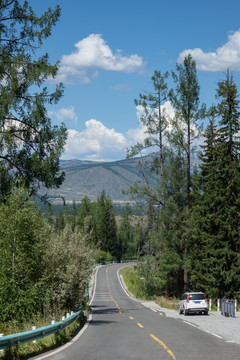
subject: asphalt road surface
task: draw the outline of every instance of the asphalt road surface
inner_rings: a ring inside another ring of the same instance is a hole
[[[125,265],[119,264],[101,266],[96,273],[96,280],[94,293],[91,304],[93,312],[88,324],[78,336],[74,340],[71,344],[40,357],[37,359],[66,360],[132,360],[206,360],[236,360],[240,359],[240,345],[233,343],[228,343],[223,340],[187,324],[181,320],[162,316],[129,297],[121,285],[118,276],[118,269]]]

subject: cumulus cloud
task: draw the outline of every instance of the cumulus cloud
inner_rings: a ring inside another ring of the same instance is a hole
[[[97,69],[102,69],[108,71],[124,72],[127,73],[137,72],[143,69],[144,65],[143,58],[135,54],[124,56],[121,50],[118,50],[114,53],[100,34],[90,34],[89,36],[81,40],[75,44],[76,51],[68,55],[63,55],[60,64],[60,68],[56,78],[57,81],[61,81],[65,83],[71,83],[73,80],[77,80],[83,83],[87,83],[91,82],[91,79],[99,75]]]
[[[147,136],[146,132],[147,128],[141,123],[140,119],[144,114],[144,110],[142,106],[136,106],[136,113],[138,120],[138,125],[134,128],[130,129],[124,134],[118,132],[113,128],[108,128],[101,122],[95,119],[91,119],[85,122],[85,129],[79,132],[79,131],[71,129],[68,130],[68,138],[65,146],[65,150],[62,159],[76,159],[100,161],[113,161],[123,159],[126,157],[126,150],[137,143],[144,143],[144,141]],[[171,121],[175,116],[175,111],[170,101],[167,101],[162,107],[162,109],[169,121],[167,129],[170,133],[173,129]],[[67,116],[67,112],[61,111],[63,112],[59,112],[59,116]],[[178,124],[180,128],[184,128],[184,124],[181,124],[181,120],[178,120]],[[150,151],[143,151],[141,155],[145,155]],[[151,148],[150,152],[158,150],[156,149]],[[197,130],[194,126],[192,130],[196,131]]]
[[[137,112],[136,113],[139,123],[138,127],[134,129],[129,129],[127,133],[128,138],[134,143],[144,143],[144,141],[147,136],[146,131],[147,131],[147,127],[141,123],[141,117],[145,117],[145,113],[144,109],[142,105],[137,105],[136,108]],[[175,115],[175,111],[170,101],[166,101],[161,107],[162,113],[165,117],[168,123],[167,129],[165,130],[171,131],[172,129],[172,125],[171,120],[174,119]],[[153,109],[152,114],[155,113],[153,112],[159,113],[158,112],[157,108],[155,111]],[[151,112],[150,108],[148,112]]]
[[[81,132],[74,130],[68,130],[68,137],[63,158],[64,159],[78,158],[92,160],[113,160],[120,159],[125,157],[125,151],[127,144],[127,139],[123,134],[119,133],[114,129],[110,129],[105,126],[99,121],[92,119],[85,122],[85,129]]]
[[[72,120],[76,123],[77,123],[78,118],[75,112],[75,110],[74,106],[70,106],[69,108],[62,108],[57,111],[49,111],[48,114],[51,118],[51,116],[55,116],[59,121]]]
[[[191,54],[196,61],[198,70],[213,72],[222,72],[228,69],[231,71],[240,72],[240,29],[232,34],[228,36],[228,41],[221,47],[217,48],[215,52],[205,52],[199,48],[191,49],[187,49],[182,52],[179,57],[178,61],[182,62],[187,54]]]

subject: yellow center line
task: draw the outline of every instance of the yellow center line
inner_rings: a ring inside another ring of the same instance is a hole
[[[134,318],[130,316],[129,315],[129,319],[134,320]]]
[[[136,324],[141,328],[144,328],[144,326],[139,323]]]
[[[153,334],[149,334],[149,336],[150,336],[163,347],[174,360],[176,360],[176,358],[172,351],[166,346],[167,345],[155,336]]]
[[[112,295],[110,285],[108,274],[109,268],[109,266],[106,270],[106,274],[107,284],[109,292],[109,293],[119,312],[119,314],[122,314],[121,308],[120,307]]]

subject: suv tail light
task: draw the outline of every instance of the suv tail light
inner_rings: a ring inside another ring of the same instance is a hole
[[[207,301],[206,295],[204,294],[205,301]]]
[[[189,301],[190,295],[188,295],[187,298],[187,304]]]

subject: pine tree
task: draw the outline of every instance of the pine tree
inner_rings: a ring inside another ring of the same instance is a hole
[[[103,190],[100,196],[97,200],[96,207],[95,217],[96,229],[96,234],[97,244],[103,251],[108,252],[113,256],[119,258],[120,254],[120,250],[117,237],[117,229],[115,217],[113,207],[112,201],[110,199],[106,194],[104,190]]]
[[[0,2],[0,95],[1,99],[0,106],[0,177],[5,180],[0,184],[0,196],[8,193],[12,183],[17,183],[20,176],[22,178],[26,186],[36,193],[40,182],[48,188],[60,186],[64,179],[64,173],[59,171],[59,159],[64,147],[68,131],[63,123],[60,127],[51,125],[51,121],[47,113],[47,106],[58,102],[64,92],[61,84],[51,93],[43,83],[51,77],[55,77],[58,69],[58,64],[51,65],[47,54],[36,58],[37,51],[42,45],[44,40],[50,36],[52,28],[56,23],[60,15],[60,9],[58,5],[55,10],[49,9],[38,18],[26,0],[23,4],[16,0],[5,0]]]
[[[218,195],[221,205],[217,208],[216,217],[218,229],[217,236],[219,244],[218,248],[221,285],[221,293],[227,296],[232,296],[239,290],[240,284],[239,278],[240,272],[239,268],[240,252],[240,201],[239,197],[240,185],[240,143],[239,139],[240,121],[240,104],[238,91],[232,75],[227,72],[226,79],[218,83],[217,98],[221,100],[217,108],[217,114],[220,118],[219,139],[217,146],[218,155],[217,164],[217,168],[220,175],[218,185]]]
[[[219,131],[215,123],[216,111],[215,107],[211,107],[209,114],[209,124],[204,133],[204,145],[201,146],[202,150],[199,156],[200,161],[199,170],[195,175],[193,179],[193,203],[191,215],[191,224],[193,229],[190,254],[190,282],[194,288],[204,291],[212,298],[216,298],[220,295],[217,290],[219,286],[218,281],[219,277],[218,260],[214,253],[218,246],[217,236],[218,228],[216,221],[216,209],[221,207],[221,201],[218,194],[219,172],[217,168],[217,157],[218,159],[217,147]]]
[[[130,217],[132,213],[132,211],[129,205],[130,204],[127,204],[121,217],[121,222],[118,231],[118,240],[119,246],[121,250],[121,259],[123,255],[126,259],[130,259],[136,256],[137,254],[136,248],[134,248],[134,237],[133,228],[131,224],[131,219]]]
[[[187,290],[188,284],[188,250],[190,238],[190,231],[189,224],[191,204],[191,191],[192,187],[191,178],[191,157],[195,150],[194,141],[200,136],[200,127],[198,124],[199,119],[204,115],[205,106],[199,107],[199,97],[200,87],[198,81],[196,67],[196,63],[190,54],[185,57],[183,64],[176,64],[176,72],[171,72],[176,85],[175,90],[171,90],[169,95],[176,112],[176,116],[173,122],[173,131],[170,137],[173,145],[177,148],[177,153],[180,151],[186,163],[186,198],[185,202],[186,210],[186,231],[184,237],[184,255],[185,259],[184,272],[184,284],[185,290]]]
[[[165,206],[159,215],[159,222],[165,226],[159,226],[158,231],[152,234],[151,241],[156,261],[156,275],[159,279],[159,283],[161,294],[167,297],[172,296],[180,296],[184,288],[184,283],[183,278],[186,261],[184,250],[185,248],[185,240],[187,224],[186,209],[186,168],[181,153],[177,154],[168,152],[169,163],[165,170],[168,187],[166,194],[166,201]]]
[[[78,212],[77,219],[77,223],[79,227],[81,230],[85,228],[85,230],[87,230],[88,234],[92,229],[93,218],[94,210],[94,205],[92,201],[86,196],[81,201]]]
[[[196,228],[196,235],[199,236],[200,244],[193,247],[192,258],[192,282],[197,280],[201,287],[205,286],[209,294],[214,297],[230,297],[239,295],[239,265],[240,257],[239,250],[240,240],[239,235],[240,217],[239,219],[240,209],[239,193],[240,187],[240,164],[239,160],[240,148],[240,143],[238,138],[240,114],[237,88],[232,76],[227,73],[226,80],[218,82],[217,97],[221,100],[217,107],[216,114],[219,118],[219,128],[218,130],[212,121],[206,131],[206,140],[201,158],[203,162],[200,167],[202,171],[197,177],[196,187],[199,187],[195,194],[195,203],[193,212]],[[204,276],[203,273],[202,268],[204,268]]]
[[[146,137],[143,144],[139,143],[135,144],[128,152],[128,157],[131,157],[141,153],[142,150],[151,149],[155,153],[152,157],[150,166],[151,172],[157,174],[159,185],[158,193],[148,186],[142,187],[141,189],[143,193],[146,193],[146,196],[151,198],[153,201],[159,205],[164,206],[165,198],[164,173],[164,164],[165,160],[164,147],[164,139],[166,136],[167,120],[167,116],[163,108],[164,103],[167,99],[168,88],[166,81],[169,75],[166,71],[162,76],[161,71],[155,70],[154,74],[151,79],[153,84],[153,92],[147,94],[139,94],[139,100],[135,100],[135,105],[142,109],[143,109],[143,114],[140,118],[140,123],[146,127]]]

